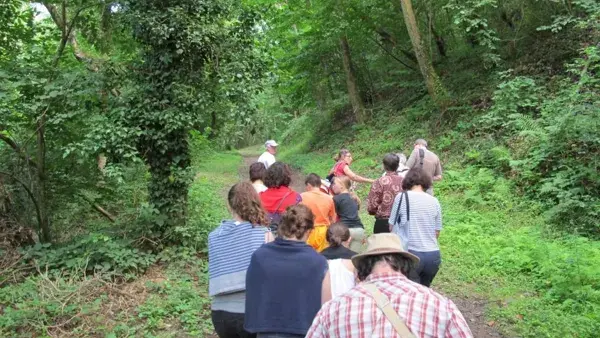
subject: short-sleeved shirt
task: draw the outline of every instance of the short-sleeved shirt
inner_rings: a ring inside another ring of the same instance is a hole
[[[439,159],[437,155],[427,149],[423,149],[424,150],[423,165],[423,170],[427,173],[432,177],[437,176],[442,174],[442,167]],[[406,166],[410,169],[420,167],[420,158],[419,149],[414,149],[407,161]]]
[[[310,208],[314,216],[314,223],[316,226],[321,225],[327,225],[327,226],[331,224],[331,220],[335,220],[336,218],[335,206],[332,197],[320,191],[308,191],[301,194],[302,202],[305,205]]]
[[[429,288],[413,282],[400,273],[391,273],[371,274],[364,282],[357,285],[349,291],[324,304],[316,316],[306,338],[354,338],[375,337],[400,338],[392,324],[381,311],[378,307],[374,299],[365,288],[366,283],[374,284],[381,293],[389,299],[389,303],[412,333],[417,337],[470,338],[474,337],[468,325],[462,314],[453,302]]]
[[[402,194],[398,194],[395,198],[389,221],[393,225],[392,232],[399,234],[401,233],[398,226],[408,227],[408,250],[413,250],[419,252],[427,252],[438,251],[439,247],[436,232],[442,230],[442,217],[441,206],[436,198],[424,192],[407,191],[410,219],[411,220],[407,220],[406,209],[406,198],[402,198],[402,202],[400,205],[400,198]],[[398,208],[400,208],[400,222],[397,222]]]
[[[288,187],[283,186],[276,188],[269,188],[263,192],[259,193],[260,198],[264,209],[269,213],[283,213],[287,207],[298,204],[302,201],[302,197],[296,192]]]
[[[347,193],[342,193],[333,197],[335,206],[335,210],[338,216],[340,221],[349,228],[365,228],[361,221],[358,213],[359,207],[355,200]]]
[[[266,151],[262,154],[261,154],[257,161],[257,162],[265,164],[264,165],[266,169],[267,167],[267,169],[273,164],[276,162],[275,156],[272,154]]]
[[[402,177],[395,173],[386,173],[386,175],[376,180],[372,185],[367,198],[367,210],[369,214],[374,215],[378,219],[385,219],[389,218],[396,195],[402,191]]]
[[[344,161],[340,161],[335,164],[333,169],[333,173],[335,177],[343,176],[347,176],[346,175],[344,171],[344,168],[348,166],[348,164]]]

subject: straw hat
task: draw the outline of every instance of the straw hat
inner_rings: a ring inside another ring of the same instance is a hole
[[[416,256],[406,251],[403,247],[398,235],[391,233],[382,233],[378,234],[374,234],[367,239],[367,250],[363,253],[352,256],[352,262],[355,268],[363,257],[387,254],[399,254],[413,261],[413,263],[418,264],[420,259]]]

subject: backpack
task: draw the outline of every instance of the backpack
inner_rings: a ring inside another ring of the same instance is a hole
[[[423,168],[425,152],[424,149],[419,149],[420,165],[421,170]]]
[[[284,201],[292,192],[293,191],[291,191],[284,195],[284,196],[280,201],[276,208],[274,213],[269,213],[270,219],[269,229],[273,234],[276,238],[277,234],[277,230],[278,226],[281,221],[281,216],[282,216],[278,211]]]

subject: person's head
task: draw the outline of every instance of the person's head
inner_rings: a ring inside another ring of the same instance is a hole
[[[266,151],[273,155],[276,154],[278,145],[274,140],[269,140],[265,142],[265,145]]]
[[[306,205],[301,204],[288,207],[283,215],[280,223],[278,227],[278,234],[286,239],[302,241],[307,241],[311,231],[314,227],[314,216],[311,210]]]
[[[352,184],[352,182],[349,177],[345,176],[338,176],[340,177],[335,177],[331,186],[331,188],[335,196],[344,193],[348,193],[353,200],[357,203],[358,208],[360,208],[361,202],[360,198],[352,191],[350,191]]]
[[[335,159],[336,162],[343,161],[350,165],[351,164],[353,160],[352,155],[348,149],[341,149],[334,159]]]
[[[398,168],[399,164],[399,158],[396,154],[390,153],[389,153],[384,156],[383,161],[383,167],[385,171],[390,172],[396,172]]]
[[[263,181],[266,174],[266,170],[267,171],[263,163],[256,162],[249,166],[249,173],[250,181],[253,182],[259,180]]]
[[[347,226],[342,223],[338,222],[333,224],[328,227],[326,234],[326,239],[330,247],[335,247],[344,246],[348,247],[351,240],[350,232]]]
[[[422,168],[416,167],[409,170],[402,181],[402,187],[404,191],[410,190],[416,186],[420,186],[424,191],[429,189],[432,185],[432,177],[426,172]]]
[[[314,173],[310,173],[306,178],[305,181],[306,189],[307,191],[316,190],[320,189],[321,183],[321,179],[318,175]]]
[[[414,147],[417,149],[426,149],[428,145],[426,140],[422,139],[417,139],[414,144]]]
[[[291,182],[291,170],[288,165],[282,162],[276,162],[267,169],[266,174],[264,180],[264,184],[269,188],[277,188],[283,186],[288,187]]]
[[[406,165],[407,159],[406,155],[402,153],[397,153],[396,155],[398,156],[399,160],[399,165]]]
[[[408,252],[404,249],[398,235],[391,233],[383,233],[370,236],[367,241],[368,243],[367,250],[363,253],[356,255],[352,257],[352,262],[357,272],[357,276],[360,281],[363,281],[376,270],[379,272],[399,272],[408,276],[412,268],[417,265],[419,261],[418,257]]]
[[[241,182],[232,186],[228,194],[228,203],[231,210],[234,213],[241,219],[256,225],[267,225],[268,223],[267,216],[262,206],[259,196],[253,186],[247,182]]]

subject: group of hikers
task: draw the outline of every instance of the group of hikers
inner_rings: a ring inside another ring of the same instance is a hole
[[[374,180],[358,175],[350,169],[353,159],[350,150],[342,149],[336,157],[336,162],[324,180],[314,172],[305,177],[305,192],[299,193],[290,188],[293,173],[288,165],[275,159],[278,145],[273,139],[265,143],[266,150],[249,169],[250,182],[239,182],[230,189],[227,198],[232,217],[223,221],[209,236],[209,290],[214,328],[220,338],[239,337],[307,337],[311,338],[344,337],[431,337],[464,338],[473,337],[468,324],[453,302],[429,288],[440,267],[441,257],[438,242],[442,225],[440,204],[433,194],[433,182],[443,178],[439,157],[427,149],[427,141],[418,139],[408,160],[403,154],[387,153],[382,160],[384,175]],[[372,183],[366,202],[368,213],[375,216],[374,234],[367,238],[359,213],[361,201],[353,191],[353,182]]]

